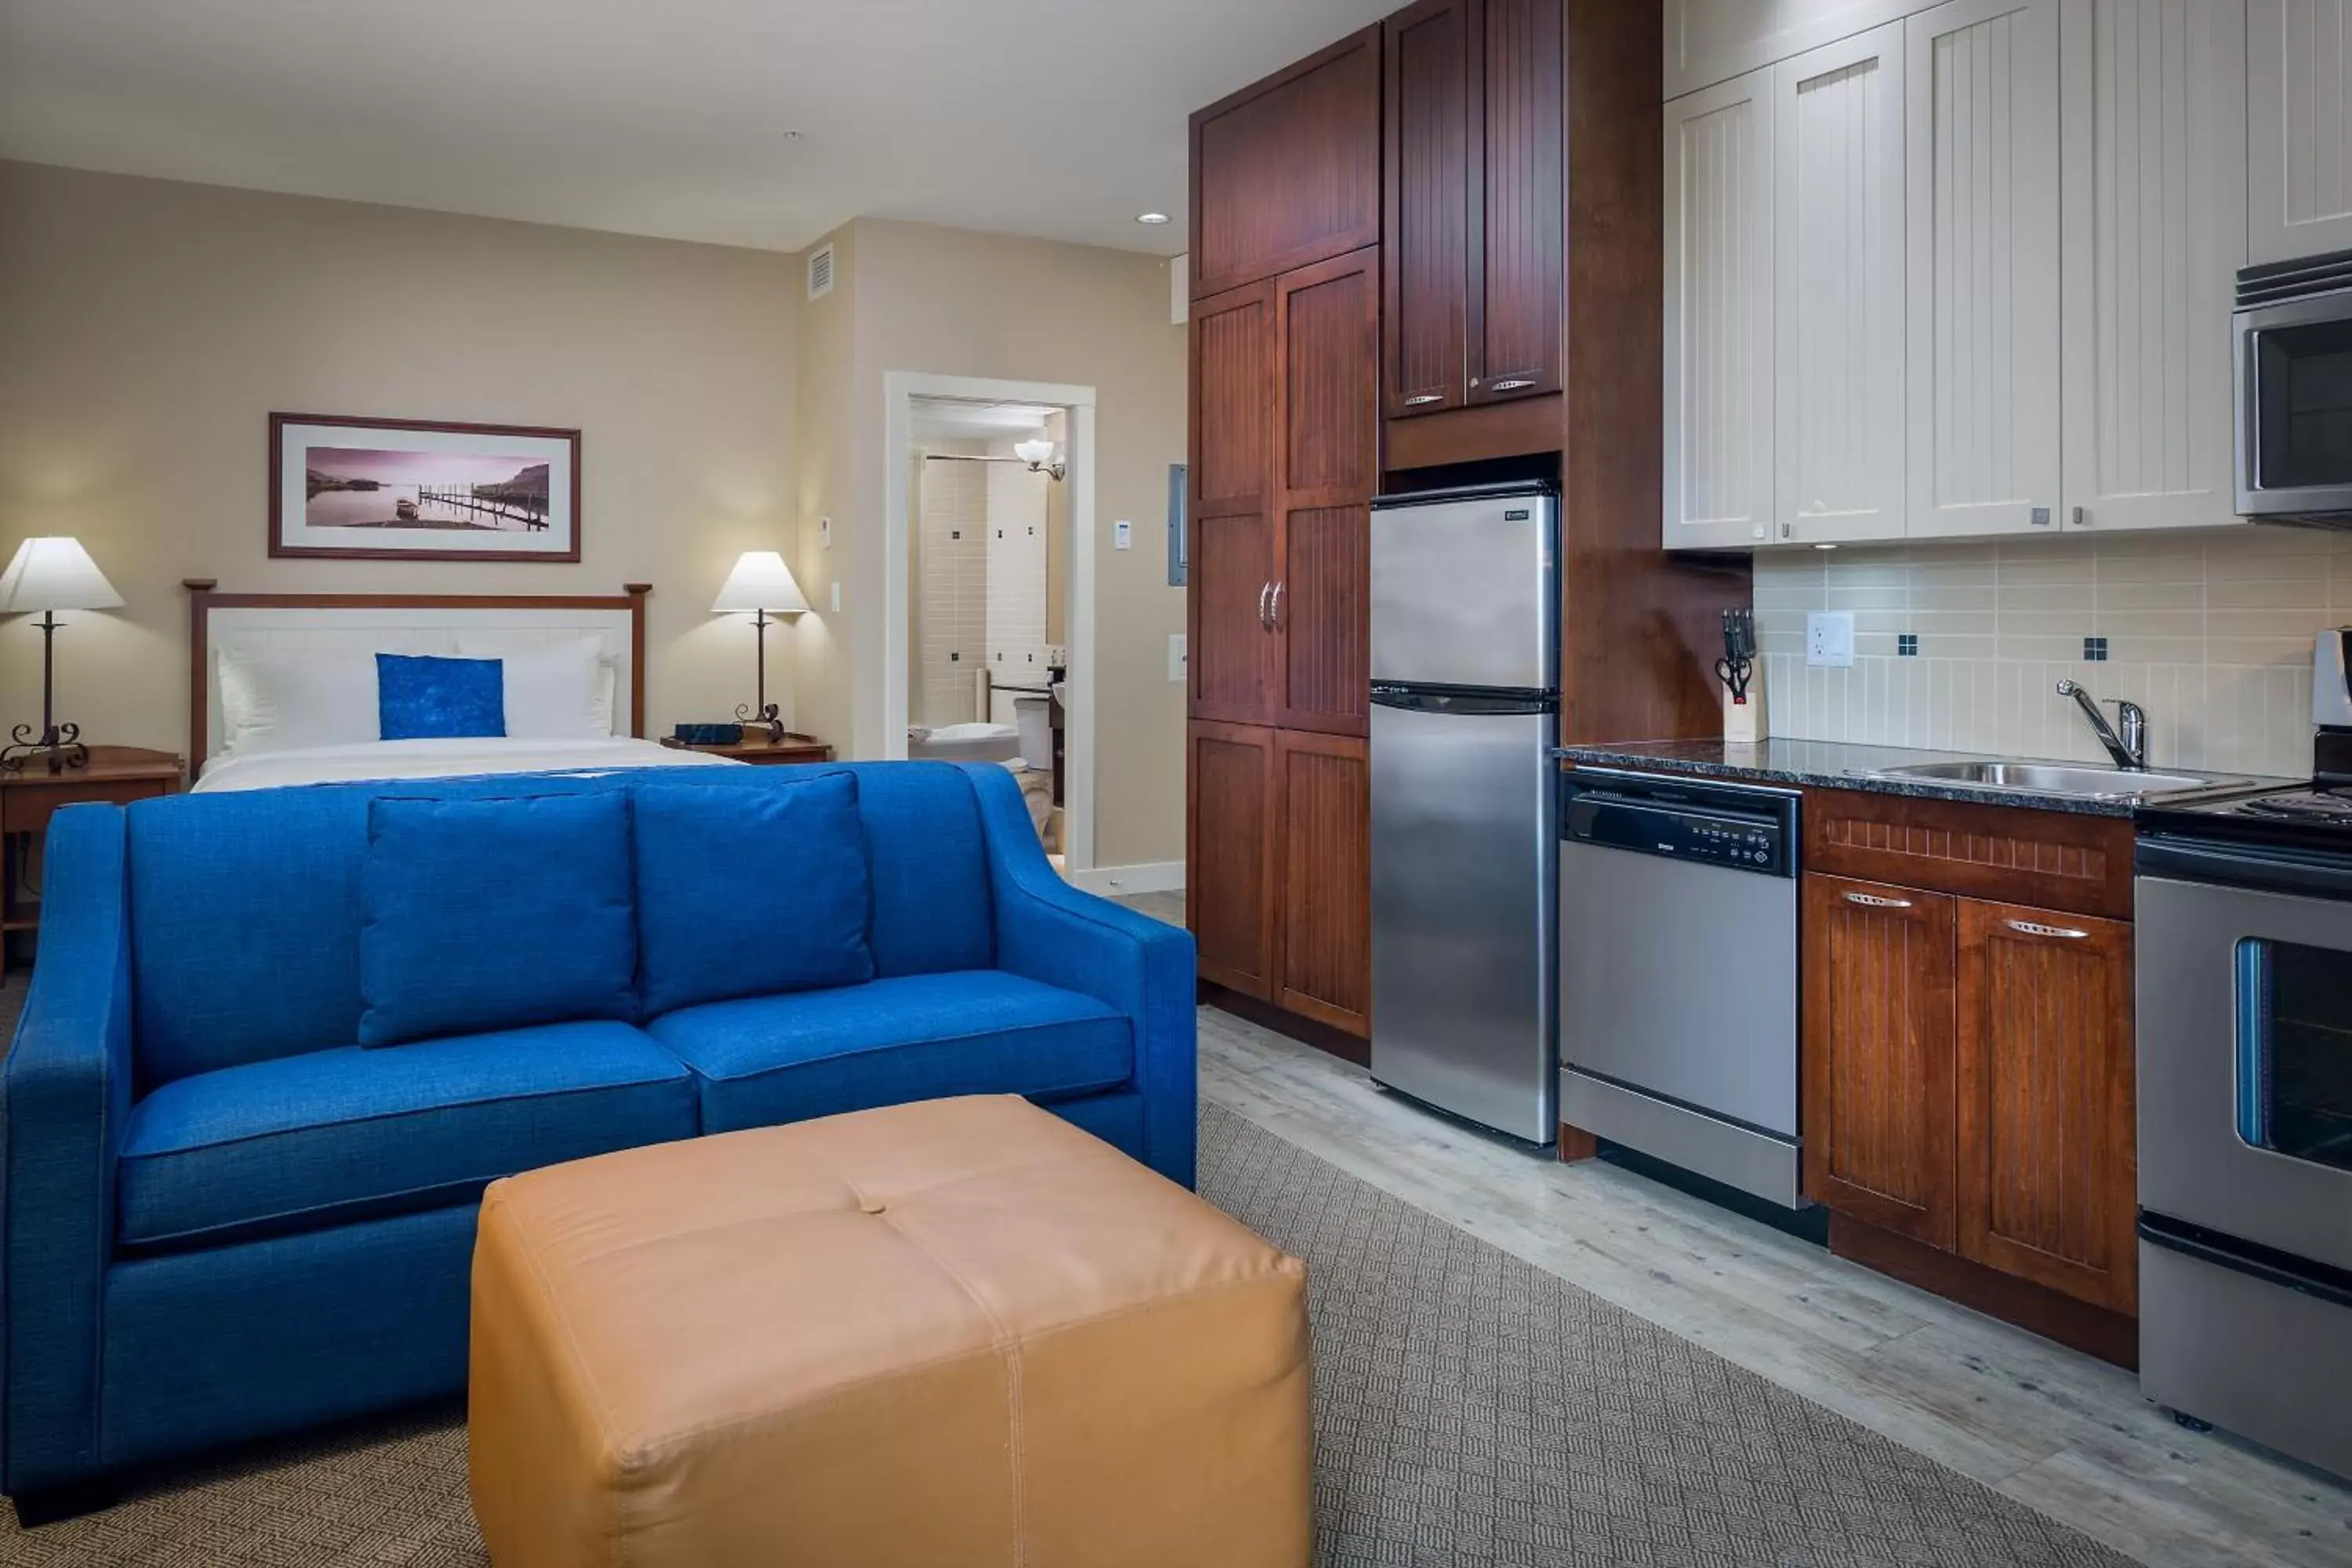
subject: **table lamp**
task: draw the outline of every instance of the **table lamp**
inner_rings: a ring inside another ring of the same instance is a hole
[[[739,705],[736,718],[744,723],[765,725],[772,741],[780,741],[785,732],[777,707],[765,698],[764,634],[771,612],[785,615],[805,613],[810,607],[782,556],[776,551],[754,551],[743,552],[726,579],[712,605],[713,613],[752,614],[758,664],[755,704],[748,708]]]
[[[29,725],[15,726],[10,743],[0,750],[0,770],[19,771],[35,756],[43,757],[51,773],[88,763],[88,751],[79,739],[79,725],[56,723],[53,714],[53,665],[56,611],[110,609],[125,603],[79,542],[70,536],[26,538],[0,578],[0,614],[42,612],[37,626],[43,635],[43,716],[37,737]]]

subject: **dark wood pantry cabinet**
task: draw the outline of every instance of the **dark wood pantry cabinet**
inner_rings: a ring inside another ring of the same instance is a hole
[[[1720,608],[1748,602],[1745,561],[1675,561],[1660,550],[1663,229],[1655,75],[1664,43],[1658,8],[1608,0],[1424,0],[1196,113],[1192,120],[1188,906],[1204,983],[1273,1023],[1360,1058],[1370,1037],[1369,595],[1372,498],[1441,468],[1450,483],[1476,480],[1481,460],[1507,458],[1557,480],[1561,494],[1562,731],[1569,740],[1668,738],[1717,732],[1721,710],[1711,673]]]

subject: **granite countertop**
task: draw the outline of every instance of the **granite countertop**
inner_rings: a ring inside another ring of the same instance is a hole
[[[1801,740],[1770,739],[1757,744],[1730,744],[1719,740],[1649,742],[1559,747],[1555,755],[1570,763],[1790,785],[1861,790],[1915,797],[2021,806],[2115,817],[2131,817],[2141,802],[2137,796],[2084,796],[1947,781],[1870,776],[1879,770],[1941,762],[2046,761],[1963,752]],[[2260,788],[2291,787],[2307,781],[2232,775],[2211,790],[2166,797],[2172,800],[2242,793]],[[2055,766],[2101,765],[2053,761]]]

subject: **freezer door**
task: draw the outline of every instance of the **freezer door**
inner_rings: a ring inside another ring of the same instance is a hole
[[[1556,1016],[1552,969],[1558,866],[1554,711],[1482,711],[1475,700],[1377,697],[1370,718],[1373,1009],[1370,1067],[1376,1079],[1433,1105],[1529,1142],[1550,1142],[1558,1135]]]
[[[1554,574],[1557,499],[1549,495],[1526,492],[1450,501],[1374,506],[1370,519],[1370,670],[1373,680],[1478,688],[1549,690],[1558,686],[1558,592]]]

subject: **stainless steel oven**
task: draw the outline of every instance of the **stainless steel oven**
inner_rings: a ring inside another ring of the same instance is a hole
[[[2352,859],[2280,845],[2215,842],[2154,833],[2141,838],[2137,907],[2142,1382],[2149,1397],[2341,1474],[2352,1475]]]
[[[2236,405],[2236,510],[2244,517],[2352,528],[2352,251],[2245,269],[2239,276],[2233,329]]]

